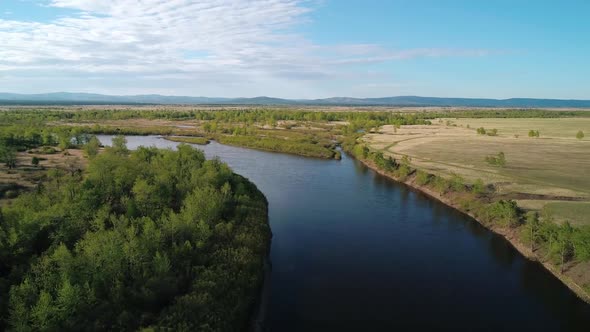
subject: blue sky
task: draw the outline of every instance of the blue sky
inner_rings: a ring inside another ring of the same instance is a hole
[[[506,98],[515,97],[590,99],[590,1],[496,1],[308,0],[100,0],[0,0],[0,91],[27,93],[64,91],[118,94],[156,93],[174,95],[245,97],[264,95],[288,98],[316,98],[336,96],[371,97],[403,95]]]

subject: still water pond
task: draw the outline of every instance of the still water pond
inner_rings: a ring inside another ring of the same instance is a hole
[[[391,331],[395,330],[534,331],[590,331],[590,308],[538,264],[526,260],[502,238],[486,230],[470,218],[420,193],[382,177],[344,154],[342,161],[313,159],[226,146],[213,142],[206,146],[199,146],[209,158],[217,156],[239,173],[253,181],[269,200],[269,214],[273,237],[271,251],[272,270],[267,325],[269,331]],[[127,138],[129,149],[142,145],[173,148],[178,144],[153,136]],[[98,136],[104,144],[110,144],[110,136]]]

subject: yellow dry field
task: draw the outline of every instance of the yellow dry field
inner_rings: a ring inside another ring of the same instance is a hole
[[[25,190],[30,189],[37,185],[45,175],[49,169],[61,169],[65,171],[72,171],[84,168],[88,161],[83,155],[81,150],[70,149],[66,155],[61,152],[53,154],[48,154],[19,152],[17,155],[17,167],[13,169],[8,169],[4,164],[0,164],[0,193],[4,192],[8,188],[15,186]],[[42,158],[38,166],[32,166],[32,157]],[[0,196],[0,206],[9,203],[10,199]]]
[[[445,125],[447,120],[458,126],[469,127],[473,129],[484,127],[486,130],[495,128],[498,129],[498,135],[502,137],[514,137],[515,134],[521,137],[528,137],[529,130],[538,130],[540,134],[540,138],[559,138],[577,140],[576,135],[579,130],[586,134],[583,140],[590,140],[590,118],[557,118],[551,119],[547,118],[517,119],[496,118],[482,119],[441,119]]]
[[[405,155],[410,157],[414,166],[429,172],[447,177],[454,173],[461,175],[469,182],[481,178],[485,183],[494,183],[500,194],[522,201],[521,207],[539,210],[548,202],[572,201],[584,201],[590,204],[590,125],[590,118],[577,118],[575,119],[447,119],[435,120],[431,126],[403,126],[397,130],[392,126],[384,126],[376,133],[367,134],[363,138],[372,149],[381,151],[398,159]],[[486,156],[497,154],[502,151],[506,156],[507,164],[502,168],[490,165],[485,160]],[[479,127],[498,129],[498,136],[478,135],[475,130]],[[532,129],[540,132],[541,138],[529,138],[527,132]],[[580,129],[587,134],[583,140],[576,139],[575,135]],[[590,216],[580,215],[578,219],[590,223]]]

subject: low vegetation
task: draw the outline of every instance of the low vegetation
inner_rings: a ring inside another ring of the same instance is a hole
[[[505,167],[506,163],[506,158],[504,153],[503,152],[499,152],[496,156],[486,156],[485,160],[488,164],[499,167]]]
[[[528,132],[528,136],[534,138],[539,138],[540,136],[540,134],[539,130],[531,130]]]
[[[204,137],[188,137],[172,136],[168,136],[164,138],[170,141],[179,142],[183,143],[201,145],[205,145],[210,143],[210,140]]]

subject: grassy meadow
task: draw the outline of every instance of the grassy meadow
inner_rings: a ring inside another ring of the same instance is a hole
[[[590,118],[552,118],[548,119],[504,118],[461,118],[459,119],[437,119],[429,126],[382,126],[377,132],[369,133],[363,138],[371,148],[398,159],[404,156],[410,157],[413,165],[428,172],[447,177],[458,174],[469,182],[481,179],[485,182],[494,184],[500,196],[517,200],[525,209],[542,210],[548,202],[557,220],[570,220],[578,224],[590,224],[589,212],[590,206],[590,125]],[[485,157],[498,155],[501,151],[505,154],[506,164],[502,167],[488,163]],[[478,134],[477,128],[485,128],[488,133],[497,128],[496,135]],[[539,137],[528,137],[529,130],[539,131]],[[581,130],[587,135],[582,139],[576,139],[576,133]],[[564,208],[563,204],[575,204],[575,209]]]

